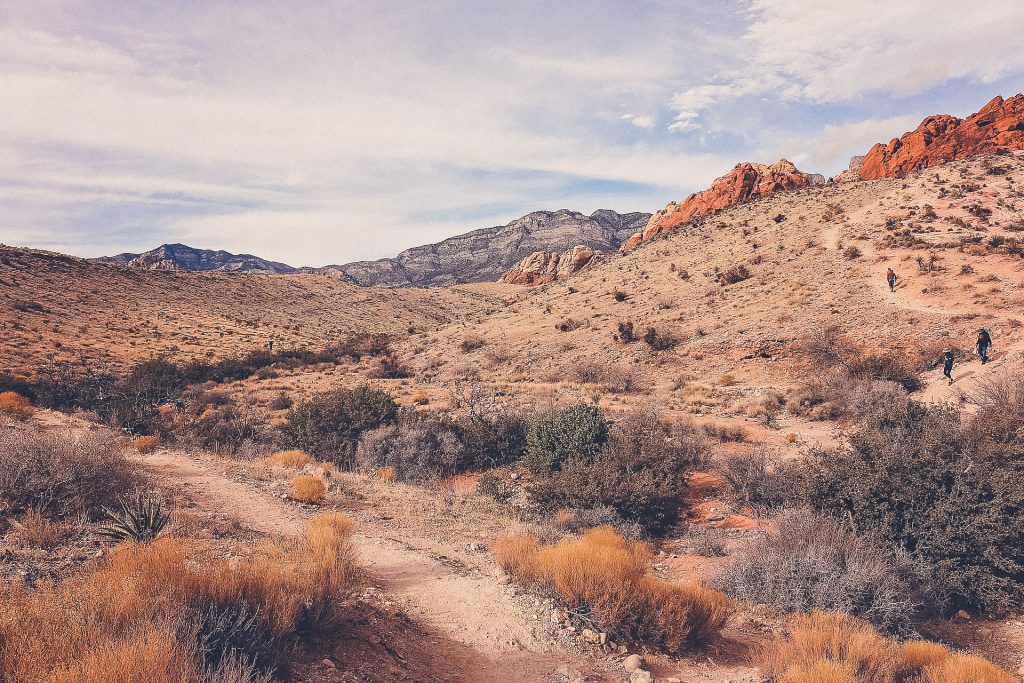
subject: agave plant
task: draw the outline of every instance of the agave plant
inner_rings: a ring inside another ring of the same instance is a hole
[[[110,523],[100,530],[100,534],[114,541],[132,540],[141,543],[146,543],[156,538],[165,527],[169,519],[169,514],[163,512],[161,501],[141,492],[137,492],[132,496],[125,498],[119,498],[120,510],[114,512],[104,506],[103,510]]]

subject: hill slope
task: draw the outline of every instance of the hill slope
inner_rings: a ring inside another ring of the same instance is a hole
[[[180,271],[283,274],[295,272],[296,268],[289,265],[268,260],[248,254],[234,254],[221,250],[198,249],[181,244],[166,244],[141,254],[125,253],[114,256],[92,259],[100,263],[110,263],[148,270],[176,270]]]

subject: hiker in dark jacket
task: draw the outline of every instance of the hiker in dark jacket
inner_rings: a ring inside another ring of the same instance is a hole
[[[984,364],[988,362],[988,354],[992,344],[992,339],[987,329],[983,328],[978,331],[977,346],[977,353],[981,359],[981,363]]]
[[[894,292],[897,277],[895,273],[891,267],[887,269],[886,279],[889,286],[890,292]]]
[[[950,385],[954,382],[951,376],[951,371],[954,364],[954,353],[950,348],[946,348],[943,352],[943,375],[947,378]]]

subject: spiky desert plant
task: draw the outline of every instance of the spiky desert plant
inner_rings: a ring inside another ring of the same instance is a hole
[[[101,535],[118,542],[129,540],[141,543],[148,543],[159,535],[169,520],[169,514],[163,511],[162,502],[142,492],[137,492],[128,498],[119,498],[120,510],[114,512],[104,506],[103,510],[110,523],[100,531]]]

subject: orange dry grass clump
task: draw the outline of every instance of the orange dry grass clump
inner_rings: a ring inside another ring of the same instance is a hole
[[[132,440],[133,446],[142,454],[153,452],[159,443],[159,438],[155,436],[137,436]]]
[[[600,527],[589,531],[579,539],[564,540],[554,545],[542,546],[535,535],[519,533],[504,537],[495,544],[494,555],[504,570],[524,583],[553,591],[572,609],[588,612],[598,626],[636,640],[660,645],[672,652],[680,652],[688,646],[704,641],[721,629],[731,612],[729,601],[721,593],[699,586],[664,581],[648,573],[653,554],[647,544],[627,541],[612,527]]]
[[[355,581],[350,521],[341,515],[328,515],[312,519],[303,535],[286,547],[270,546],[254,556],[234,563],[197,557],[182,540],[163,538],[146,545],[126,544],[117,547],[109,557],[61,583],[42,585],[34,590],[11,584],[0,585],[0,679],[8,683],[92,683],[109,682],[198,683],[204,660],[197,650],[194,616],[212,609],[247,609],[281,648],[301,630],[320,628],[334,616],[339,602]]]
[[[0,413],[19,420],[26,420],[34,414],[35,410],[27,398],[13,391],[5,391],[0,394]]]
[[[847,614],[816,611],[808,615],[799,615],[792,620],[789,636],[777,638],[764,647],[758,657],[762,670],[779,683],[903,683],[909,681],[925,683],[1014,683],[1014,678],[983,658],[951,653],[942,645],[923,641],[910,641],[901,645],[884,637],[870,625]]]
[[[294,500],[302,502],[320,502],[324,498],[326,491],[326,485],[324,481],[318,477],[307,475],[300,475],[295,477],[291,481],[291,488],[290,497]]]
[[[289,450],[285,451],[278,451],[266,458],[267,465],[289,469],[301,469],[314,461],[312,457],[300,450]]]

